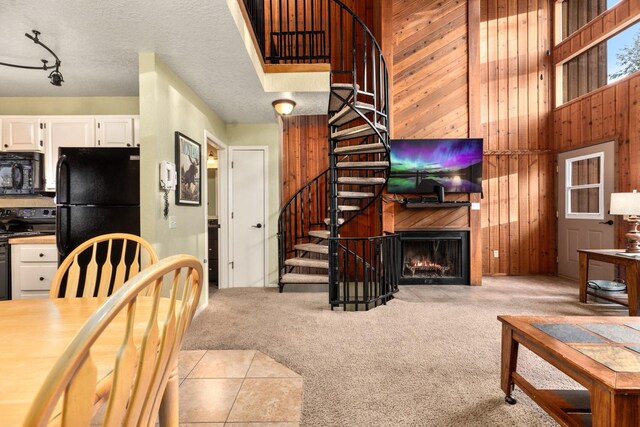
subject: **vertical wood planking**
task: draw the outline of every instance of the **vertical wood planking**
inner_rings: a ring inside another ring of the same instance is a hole
[[[481,87],[484,111],[482,115],[482,129],[487,153],[485,157],[483,213],[483,274],[526,274],[555,272],[554,248],[543,253],[543,249],[555,233],[553,190],[548,190],[553,182],[553,157],[546,154],[553,144],[549,142],[549,119],[559,120],[559,126],[555,126],[555,139],[560,141],[563,128],[560,117],[550,116],[548,59],[546,52],[549,47],[549,5],[544,1],[481,0],[481,27],[484,31],[481,52]],[[572,122],[567,116],[564,127],[570,127]],[[495,250],[499,251],[499,258],[492,257]]]

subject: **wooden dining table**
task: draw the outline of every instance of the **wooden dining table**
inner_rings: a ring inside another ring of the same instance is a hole
[[[0,423],[4,426],[21,426],[32,403],[51,369],[85,322],[106,300],[106,298],[72,298],[70,299],[26,299],[0,302]],[[98,370],[99,385],[96,397],[97,403],[107,395],[110,389],[109,377],[113,369],[116,354],[124,335],[126,317],[125,310],[119,314],[103,333],[91,351]],[[165,393],[161,410],[170,420],[164,417],[165,424],[177,424],[178,395],[177,390],[177,357],[170,380],[171,393]],[[147,323],[152,301],[150,297],[139,297],[136,306],[135,340],[139,343]]]

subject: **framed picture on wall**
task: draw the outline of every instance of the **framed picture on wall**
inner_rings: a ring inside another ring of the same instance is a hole
[[[190,138],[177,131],[175,132],[176,156],[176,164],[178,171],[178,185],[176,193],[176,205],[190,205],[199,206],[201,203],[201,178],[202,174],[201,167],[201,145]]]

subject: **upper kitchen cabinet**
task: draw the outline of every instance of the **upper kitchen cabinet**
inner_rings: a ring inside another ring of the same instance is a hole
[[[129,147],[138,146],[135,129],[137,119],[131,116],[96,116],[96,145],[99,147]]]
[[[58,149],[61,147],[92,147],[96,146],[96,135],[95,131],[96,121],[93,116],[49,116],[41,118],[44,122],[45,166],[45,187],[46,191],[55,191],[56,169],[58,157]]]
[[[44,144],[42,135],[44,134],[44,124],[39,117],[29,116],[3,116],[0,120],[0,125],[2,140],[1,151],[16,152],[44,152]]]

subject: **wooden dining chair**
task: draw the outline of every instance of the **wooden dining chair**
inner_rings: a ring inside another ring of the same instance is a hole
[[[103,426],[154,426],[162,402],[170,402],[174,405],[164,405],[160,414],[161,425],[177,425],[178,419],[177,405],[178,389],[177,356],[186,331],[193,317],[202,289],[202,266],[196,258],[188,255],[177,255],[160,260],[124,284],[86,322],[50,372],[29,410],[24,426],[44,426],[51,422],[63,426],[88,426],[92,419],[97,402],[107,401]],[[97,370],[92,355],[104,353],[104,343],[98,341],[103,335],[110,336],[116,332],[122,332],[122,342],[113,358],[113,369],[107,378],[97,378]],[[141,314],[136,315],[136,307],[144,303],[151,305],[149,318],[140,319]],[[155,288],[150,297],[141,292],[149,286]],[[117,315],[121,323],[111,324]],[[169,298],[162,298],[161,293],[169,294]]]
[[[73,250],[62,262],[54,275],[49,296],[53,298],[62,297],[66,298],[81,297],[107,296],[120,288],[125,281],[138,274],[140,270],[158,261],[157,254],[151,245],[145,240],[138,236],[124,233],[112,233],[95,237],[86,241]]]

